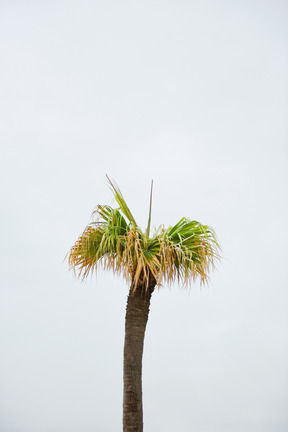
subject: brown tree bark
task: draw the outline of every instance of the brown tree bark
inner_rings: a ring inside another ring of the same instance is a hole
[[[143,432],[143,426],[142,389],[142,360],[145,331],[149,313],[150,300],[156,283],[154,278],[150,278],[148,289],[145,283],[139,282],[133,294],[133,284],[130,290],[127,302],[126,312],[125,329],[124,358],[123,376],[124,380],[123,409],[123,432]]]

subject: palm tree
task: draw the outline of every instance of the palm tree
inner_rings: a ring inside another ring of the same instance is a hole
[[[147,228],[144,232],[137,224],[128,207],[121,192],[116,183],[111,181],[107,176],[109,183],[119,207],[115,209],[105,205],[99,205],[94,213],[96,217],[96,221],[88,225],[82,234],[71,249],[68,260],[71,267],[78,271],[78,275],[84,278],[91,272],[96,271],[100,265],[105,269],[111,269],[115,274],[121,273],[130,285],[126,311],[125,328],[124,359],[123,432],[143,432],[142,385],[142,360],[144,337],[149,311],[150,300],[155,287],[161,285],[162,281],[170,283],[176,281],[188,285],[198,277],[204,284],[207,280],[209,268],[219,256],[219,246],[213,229],[196,221],[192,221],[184,217],[176,224],[165,229],[162,225],[150,236],[152,193],[153,181],[151,187],[149,215]]]

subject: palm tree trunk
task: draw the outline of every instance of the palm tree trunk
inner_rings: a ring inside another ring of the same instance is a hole
[[[130,290],[128,298],[126,311],[125,330],[124,359],[124,366],[123,370],[124,380],[123,411],[123,432],[143,432],[143,426],[142,390],[142,360],[145,331],[148,318],[150,301],[155,285],[155,281],[151,280],[148,289],[143,283],[138,285],[134,292],[132,292],[133,284]]]

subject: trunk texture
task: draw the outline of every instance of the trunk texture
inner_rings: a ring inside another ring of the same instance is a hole
[[[148,290],[143,282],[138,284],[136,290],[132,293],[133,284],[130,290],[128,298],[126,311],[125,330],[124,359],[124,366],[123,370],[124,380],[123,411],[123,432],[143,432],[143,426],[142,390],[142,360],[145,331],[148,318],[150,301],[155,285],[155,279],[150,278]]]

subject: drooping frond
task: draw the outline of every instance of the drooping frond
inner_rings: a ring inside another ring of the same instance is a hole
[[[97,220],[88,226],[71,249],[69,256],[69,263],[72,268],[77,269],[80,276],[85,277],[92,271],[97,271],[100,264],[104,269],[110,269],[114,272],[123,274],[126,280],[132,284],[135,290],[138,283],[148,286],[151,276],[159,286],[163,281],[168,282],[178,281],[188,286],[198,276],[203,283],[207,280],[209,269],[219,257],[219,246],[213,229],[196,221],[183,218],[175,225],[167,228],[159,227],[151,238],[148,229],[143,233],[136,223],[117,185],[109,180],[116,200],[121,208],[115,209],[108,206],[98,206],[95,213]],[[149,211],[149,220],[151,215]]]
[[[209,268],[214,265],[215,260],[219,259],[219,246],[213,229],[207,225],[203,225],[196,221],[192,221],[186,218],[182,218],[177,224],[165,230],[159,238],[161,249],[160,255],[161,257],[161,265],[160,278],[170,282],[176,280],[188,286],[195,278],[200,277],[201,282],[205,282],[208,277]]]

